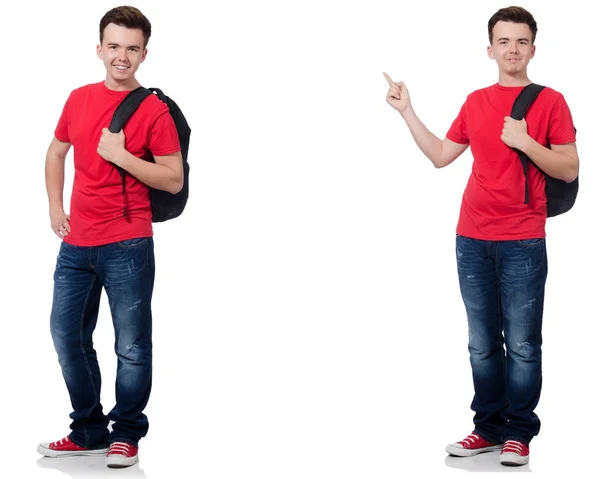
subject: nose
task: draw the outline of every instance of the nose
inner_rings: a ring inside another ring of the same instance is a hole
[[[125,61],[127,58],[126,53],[126,49],[124,48],[119,48],[118,51],[118,59],[122,61]]]

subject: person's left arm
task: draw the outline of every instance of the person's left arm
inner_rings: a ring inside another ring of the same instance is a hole
[[[168,147],[164,145],[156,146],[154,139],[161,138],[165,135],[179,148],[176,128],[172,118],[168,112],[158,118],[150,134],[150,150],[153,154],[155,163],[143,160],[129,153],[125,148],[125,136],[123,131],[112,133],[106,128],[102,129],[102,134],[97,151],[102,158],[122,168],[143,183],[152,188],[167,191],[173,194],[179,193],[183,186],[183,165],[181,151],[175,151],[162,155],[155,155],[154,152]],[[172,145],[171,150],[175,149]]]
[[[527,123],[524,119],[519,121],[506,116],[501,138],[504,143],[523,152],[543,171],[550,176],[569,183],[577,179],[579,168],[579,159],[575,142],[575,131],[571,115],[564,98],[561,96],[553,108],[549,133],[549,140],[550,148],[541,145],[527,133]]]

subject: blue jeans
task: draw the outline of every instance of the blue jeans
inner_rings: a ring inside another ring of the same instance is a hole
[[[540,422],[534,411],[538,403],[542,385],[541,349],[542,343],[542,322],[547,263],[545,239],[538,239],[515,241],[486,241],[456,236],[456,252],[460,287],[468,318],[469,348],[475,394],[471,407],[474,412],[475,433],[494,444],[514,439],[528,444],[539,432]]]
[[[54,293],[50,324],[52,337],[73,407],[70,439],[75,443],[86,448],[100,448],[117,441],[127,442],[135,445],[148,431],[148,421],[143,412],[150,396],[152,369],[152,325],[151,302],[155,272],[153,238],[139,238],[95,247],[78,247],[62,242],[54,275]],[[118,360],[116,380],[116,405],[106,417],[100,402],[101,376],[92,337],[97,321],[101,291],[103,286],[108,297],[115,333],[115,350]],[[115,421],[109,437],[109,420]]]

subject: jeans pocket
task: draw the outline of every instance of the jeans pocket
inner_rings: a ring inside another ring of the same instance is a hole
[[[147,243],[148,238],[134,238],[132,239],[131,239],[120,241],[116,244],[120,247],[126,249],[138,247]]]
[[[535,239],[531,239],[517,240],[517,243],[522,246],[535,246],[544,242],[546,240],[543,238],[533,238]]]

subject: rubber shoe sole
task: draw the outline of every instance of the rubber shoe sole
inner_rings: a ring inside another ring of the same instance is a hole
[[[105,456],[108,452],[109,448],[97,449],[78,450],[72,451],[64,451],[56,450],[49,448],[49,443],[43,443],[38,445],[37,452],[45,456],[54,458],[58,457],[81,456]]]
[[[132,466],[138,462],[138,454],[132,457],[128,457],[118,454],[112,454],[107,457],[107,466],[110,468],[123,468]]]
[[[483,453],[489,452],[500,451],[502,450],[503,446],[502,444],[482,448],[472,449],[468,449],[457,443],[449,444],[445,449],[447,453],[453,456],[464,457],[469,457]]]
[[[528,464],[529,460],[529,456],[523,456],[513,453],[506,453],[500,455],[500,461],[502,465],[511,466],[520,466]]]

